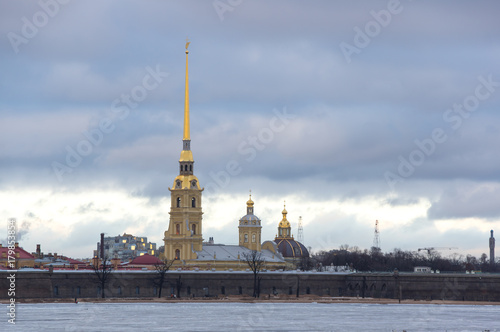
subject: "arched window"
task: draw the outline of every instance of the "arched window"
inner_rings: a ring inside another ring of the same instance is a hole
[[[180,259],[180,251],[181,250],[177,249],[175,251],[175,259],[178,260]]]
[[[192,171],[192,165],[189,166],[190,171]]]
[[[192,202],[192,207],[195,208],[196,206],[196,201],[195,197],[192,197],[191,204]]]
[[[244,242],[247,243],[248,243],[248,234],[244,234]]]
[[[256,235],[254,234],[252,234],[252,242],[255,243],[256,241]]]
[[[185,172],[186,171],[188,170],[188,166],[186,164],[184,167]]]
[[[283,229],[279,228],[279,236],[282,236],[282,230]]]
[[[181,164],[180,166],[180,172],[184,171],[183,170],[183,166]]]
[[[176,234],[179,235],[180,233],[180,224],[176,224]]]
[[[181,203],[181,198],[179,197],[177,197],[176,202],[176,207],[179,208]]]
[[[196,233],[196,224],[192,224],[192,234],[195,235]]]

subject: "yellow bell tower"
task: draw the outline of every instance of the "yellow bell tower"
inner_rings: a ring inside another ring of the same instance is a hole
[[[254,215],[254,202],[252,201],[251,196],[247,202],[247,214],[239,220],[239,245],[247,248],[251,250],[261,251],[261,221],[258,217]]]
[[[174,179],[173,187],[168,189],[171,193],[171,203],[169,229],[164,233],[164,247],[165,245],[164,257],[168,259],[176,259],[184,261],[192,260],[197,258],[197,252],[202,250],[202,189],[197,178],[193,173],[194,160],[190,146],[189,101],[188,68],[188,50],[189,42],[186,42],[186,52],[185,97],[184,110],[184,121],[183,148],[181,152],[179,163],[180,170],[178,176]]]

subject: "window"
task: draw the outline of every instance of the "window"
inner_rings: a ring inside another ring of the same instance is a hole
[[[195,235],[196,233],[196,224],[192,224],[192,234]]]
[[[154,286],[153,291],[153,295],[157,295],[157,291],[158,291],[156,286],[155,288]]]
[[[181,164],[180,166],[180,172],[184,171],[183,170],[183,168]]]
[[[187,286],[186,290],[187,294],[187,295],[191,295],[191,290],[190,286]]]
[[[177,249],[175,251],[175,259],[178,260],[180,259],[180,251],[181,250]]]
[[[310,287],[307,287],[306,290],[306,294],[310,294]]]
[[[58,296],[59,294],[58,286],[54,286],[53,292],[54,290],[54,296]]]
[[[244,234],[244,242],[247,243],[248,243],[248,234]]]
[[[139,295],[140,293],[140,287],[138,286],[136,286],[135,291],[136,295]]]
[[[176,207],[179,208],[181,203],[181,198],[179,197],[177,197],[176,202]]]
[[[256,241],[256,235],[254,234],[252,234],[252,243],[255,243]]]
[[[77,286],[76,291],[76,295],[79,295],[77,296],[81,295],[81,287],[79,286]]]
[[[279,236],[282,236],[282,230],[280,227],[279,232]]]
[[[192,171],[192,165],[189,166],[190,171]]]
[[[180,233],[180,224],[176,224],[176,234],[179,235]]]
[[[102,291],[100,286],[98,286],[97,289],[97,294],[100,295],[101,295],[101,291]]]
[[[184,167],[185,172],[186,171],[188,170],[188,166],[186,164]]]
[[[293,293],[292,287],[289,287],[289,293],[288,291],[289,295],[290,295],[294,294]]]
[[[240,286],[238,286],[238,294],[241,295],[242,295],[242,287]]]
[[[192,202],[192,206],[193,208],[196,207],[196,201],[195,197],[192,197],[191,204]]]
[[[122,295],[122,290],[121,286],[118,286],[118,294],[121,295]]]
[[[225,295],[225,286],[221,286],[221,294],[224,295]]]

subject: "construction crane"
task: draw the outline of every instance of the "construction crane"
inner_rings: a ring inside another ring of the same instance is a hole
[[[423,251],[421,250],[426,250],[429,256],[432,250],[448,250],[459,249],[456,247],[428,247],[426,248],[418,248],[418,252]]]

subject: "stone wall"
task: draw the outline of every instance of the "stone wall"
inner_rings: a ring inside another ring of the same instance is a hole
[[[310,294],[322,296],[356,296],[363,297],[427,300],[436,299],[478,301],[500,301],[500,275],[480,274],[475,275],[455,274],[428,274],[402,273],[398,275],[383,273],[330,274],[326,273],[290,273],[264,272],[260,275],[261,296],[266,296],[271,294],[297,296],[297,290],[299,295]],[[16,273],[16,298],[96,298],[101,296],[99,283],[93,272],[75,271],[53,272],[43,271],[29,271]],[[235,295],[253,295],[253,274],[245,272],[187,272],[169,271],[162,292],[162,297],[177,293],[182,297],[193,297]],[[105,297],[156,297],[159,290],[153,281],[158,275],[153,271],[129,272],[113,272],[105,290]],[[8,299],[9,280],[7,278],[13,271],[0,271],[0,298]]]

